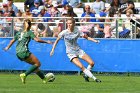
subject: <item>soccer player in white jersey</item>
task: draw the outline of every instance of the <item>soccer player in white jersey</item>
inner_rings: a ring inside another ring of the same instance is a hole
[[[65,42],[66,47],[66,51],[67,55],[71,62],[72,62],[77,66],[83,71],[85,75],[84,74],[85,81],[89,82],[89,78],[91,78],[97,82],[101,82],[101,80],[97,79],[90,71],[94,65],[94,63],[92,59],[80,48],[77,42],[77,39],[82,36],[82,37],[87,39],[88,40],[98,43],[99,43],[99,40],[96,40],[87,36],[87,35],[79,31],[78,28],[75,27],[75,22],[74,18],[71,18],[67,20],[67,29],[62,31],[63,32],[60,32],[54,44],[50,53],[51,57],[53,55],[54,51],[55,48],[59,40],[63,37]],[[79,58],[83,59],[84,60],[89,64],[87,68],[86,69],[80,61]]]

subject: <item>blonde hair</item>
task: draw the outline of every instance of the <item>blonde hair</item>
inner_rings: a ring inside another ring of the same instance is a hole
[[[75,24],[75,19],[72,17],[70,18],[68,18],[67,21],[69,20],[73,21],[71,22]]]

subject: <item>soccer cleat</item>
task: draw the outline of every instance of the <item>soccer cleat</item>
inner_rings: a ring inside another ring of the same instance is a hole
[[[26,77],[25,73],[21,73],[23,74],[20,74],[20,77],[23,84],[25,84]]]
[[[83,75],[83,77],[85,80],[85,82],[89,82],[89,77],[85,75]]]
[[[97,79],[95,79],[95,82],[101,82],[101,80]]]
[[[42,78],[42,82],[45,84],[47,84],[48,81],[46,77],[43,79]]]

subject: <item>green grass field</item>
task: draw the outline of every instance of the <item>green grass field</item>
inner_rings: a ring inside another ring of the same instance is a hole
[[[55,75],[56,79],[54,82],[48,82],[47,84],[43,84],[41,80],[36,75],[32,75],[28,76],[26,83],[27,84],[22,84],[19,77],[19,74],[0,74],[0,93],[140,93],[140,77],[136,76],[128,76],[130,77],[123,75],[125,76],[108,76],[98,75],[97,77],[101,79],[102,81],[102,83],[97,83],[92,80],[89,80],[92,82],[85,82],[82,76],[80,75]]]

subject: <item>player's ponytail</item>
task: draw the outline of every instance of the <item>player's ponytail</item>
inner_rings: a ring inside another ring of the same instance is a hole
[[[28,19],[26,19],[23,21],[28,23],[28,26],[26,30],[29,31],[31,27],[31,21]]]

